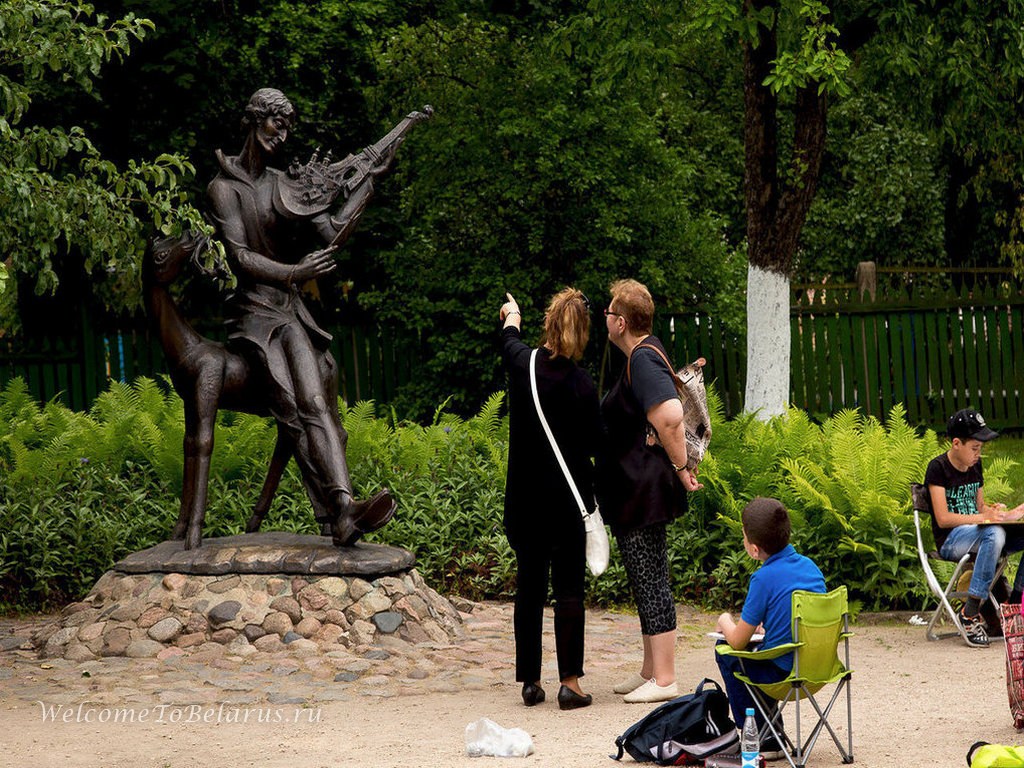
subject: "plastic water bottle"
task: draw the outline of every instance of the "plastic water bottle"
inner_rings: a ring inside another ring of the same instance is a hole
[[[742,768],[743,764],[741,754],[720,753],[706,758],[704,764],[705,768]],[[765,768],[765,762],[763,756],[759,761],[758,768]]]
[[[758,727],[754,715],[754,708],[747,708],[745,712],[745,719],[741,734],[741,748],[742,768],[758,768],[760,761],[760,747]]]

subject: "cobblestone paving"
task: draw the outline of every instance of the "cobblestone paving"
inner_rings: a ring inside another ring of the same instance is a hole
[[[454,644],[422,643],[415,645],[388,637],[373,645],[321,654],[308,649],[284,650],[274,654],[232,655],[222,646],[210,642],[188,655],[159,660],[112,657],[80,662],[57,659],[40,659],[28,643],[31,633],[53,618],[0,619],[0,700],[20,699],[24,702],[70,705],[223,704],[227,705],[284,704],[307,705],[365,697],[383,698],[515,686],[511,604],[472,604],[472,612],[463,612],[465,639]],[[587,629],[587,671],[627,669],[640,659],[639,624],[635,616],[604,611],[589,611]],[[550,609],[545,621],[545,680],[557,680]]]

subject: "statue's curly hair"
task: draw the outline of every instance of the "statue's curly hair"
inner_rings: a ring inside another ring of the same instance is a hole
[[[288,118],[294,124],[297,120],[297,111],[285,95],[280,90],[272,88],[261,88],[252,95],[245,109],[245,113],[242,119],[242,127],[244,131],[249,129],[269,116],[278,115]]]

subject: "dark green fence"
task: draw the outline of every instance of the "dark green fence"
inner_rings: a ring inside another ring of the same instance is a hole
[[[106,383],[105,373],[101,375],[95,363],[87,366],[86,361],[92,362],[95,357],[95,339],[90,339],[92,349],[86,350],[80,338],[65,336],[48,336],[17,340],[17,344],[6,343],[0,353],[0,382],[6,384],[11,378],[20,377],[26,381],[33,396],[39,401],[48,401],[58,396],[67,405],[76,410],[86,410]]]
[[[87,410],[98,395],[108,387],[109,381],[131,381],[140,376],[157,377],[167,372],[163,354],[158,342],[142,324],[118,328],[94,328],[84,316],[80,327],[68,334],[18,339],[16,343],[0,344],[0,386],[15,377],[23,377],[36,400],[47,401],[56,398],[75,410]],[[412,379],[417,361],[422,359],[419,341],[384,328],[366,327],[333,327],[332,352],[338,364],[340,394],[349,404],[370,399],[383,403],[389,402],[400,386]],[[223,338],[223,330],[202,329],[209,338]]]
[[[878,287],[873,296],[851,284],[794,286],[791,307],[791,404],[815,415],[827,415],[845,408],[856,408],[883,419],[895,403],[904,403],[911,423],[942,429],[948,416],[961,407],[976,407],[996,428],[1024,428],[1024,284],[992,270],[957,273],[951,288],[949,275],[942,275],[944,287],[921,285],[920,280],[938,281],[933,271],[912,275],[894,270],[888,271],[891,284]],[[742,412],[746,369],[745,335],[731,332],[712,316],[699,312],[660,319],[655,331],[670,346],[673,358],[680,365],[701,356],[707,358],[706,377],[716,386],[729,416]]]
[[[895,402],[904,403],[911,423],[940,428],[950,413],[968,405],[978,408],[995,428],[1021,428],[1024,424],[1024,284],[993,275],[958,277],[956,287],[907,286],[907,276],[900,274],[895,285],[881,286],[872,298],[851,285],[795,286],[791,308],[792,336],[791,403],[814,414],[826,415],[844,408],[857,408],[883,418]],[[36,399],[46,401],[58,396],[71,408],[85,410],[112,379],[130,381],[140,375],[155,376],[165,372],[162,351],[144,328],[92,329],[84,317],[78,335],[36,339],[0,349],[0,385],[16,375],[26,379]],[[339,365],[341,394],[349,404],[366,398],[387,404],[403,384],[410,381],[424,354],[420,341],[380,328],[334,327],[333,353]],[[746,335],[728,330],[714,315],[696,312],[659,319],[656,330],[679,365],[702,356],[707,359],[706,375],[722,397],[727,415],[741,413],[746,372]]]
[[[978,282],[958,288],[883,288],[873,299],[853,288],[798,289],[792,305],[792,404],[814,413],[831,413],[840,409],[858,407],[868,414],[883,417],[895,402],[904,403],[910,422],[940,428],[951,413],[967,405],[979,409],[993,426],[1020,428],[1024,423],[1021,390],[1024,385],[1024,297],[1021,283],[1008,281]]]
[[[660,319],[656,324],[655,333],[665,344],[674,363],[680,367],[701,357],[706,359],[705,373],[706,383],[713,384],[723,401],[726,414],[732,416],[742,412],[746,370],[746,335],[731,331],[719,320],[704,312],[696,312]]]

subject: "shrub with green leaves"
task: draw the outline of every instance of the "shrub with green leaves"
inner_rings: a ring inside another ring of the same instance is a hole
[[[41,405],[32,400],[22,380],[12,380],[0,396],[0,606],[34,609],[81,597],[114,562],[129,553],[165,540],[177,518],[182,471],[183,408],[179,398],[159,383],[142,377],[131,385],[113,383],[87,414],[72,412],[57,401]],[[392,489],[400,510],[388,527],[368,538],[405,547],[417,554],[419,570],[433,586],[479,598],[508,596],[513,588],[514,561],[501,528],[508,426],[501,414],[501,394],[492,397],[477,416],[467,420],[437,410],[432,425],[420,426],[377,417],[371,401],[340,408],[349,437],[348,458],[357,497],[386,486]],[[204,537],[240,534],[260,490],[277,433],[270,420],[240,413],[220,412],[217,423]],[[297,467],[290,463],[263,528],[311,534],[319,533]]]
[[[757,495],[777,496],[792,513],[794,545],[821,565],[829,585],[846,584],[857,604],[869,609],[920,608],[927,597],[917,563],[908,485],[923,478],[926,463],[943,449],[933,431],[922,434],[907,424],[902,406],[894,406],[885,423],[852,411],[841,412],[818,425],[797,409],[763,424],[749,415],[726,421],[719,397],[709,392],[714,438],[699,474],[706,488],[690,497],[689,511],[668,527],[668,554],[676,599],[712,608],[739,607],[756,564],[743,551],[740,517],[743,506]],[[56,402],[40,405],[32,400],[23,381],[15,379],[0,394],[0,608],[39,609],[83,596],[104,571],[126,554],[161,542],[169,533],[177,516],[182,468],[183,406],[167,384],[143,378],[130,385],[113,383],[87,414],[75,413]],[[465,420],[438,407],[429,425],[379,417],[372,401],[339,407],[348,435],[348,459],[357,497],[389,487],[399,504],[395,519],[368,539],[410,549],[424,578],[438,590],[478,599],[510,598],[515,588],[515,559],[501,528],[508,436],[502,394],[493,395],[476,416]],[[260,491],[277,432],[269,419],[223,411],[218,417],[204,536],[240,534]],[[289,464],[263,529],[319,533],[297,467]],[[589,579],[589,601],[606,606],[631,604],[628,582],[613,539],[611,567],[600,577]],[[1007,479],[1015,463],[1003,455],[985,461],[986,497],[993,501],[1006,500],[1014,490]]]
[[[385,486],[391,489],[399,506],[395,518],[373,537],[377,541],[407,548],[417,555],[417,567],[435,588],[479,598],[509,597],[514,587],[514,558],[501,528],[508,439],[508,420],[500,415],[503,396],[495,393],[476,416],[467,421],[438,409],[430,426],[405,423],[395,426],[373,416],[372,404],[364,403],[343,411],[343,419],[349,435],[348,453],[351,471],[358,490]]]
[[[928,596],[918,562],[908,484],[922,481],[927,463],[944,449],[932,430],[922,433],[908,424],[902,404],[893,406],[884,425],[878,419],[848,410],[837,413],[818,426],[804,412],[794,409],[764,424],[748,415],[724,423],[713,418],[714,437],[711,456],[702,465],[702,477],[706,487],[699,502],[716,508],[722,524],[731,530],[731,551],[742,551],[740,513],[747,500],[759,495],[779,497],[791,514],[794,546],[820,564],[829,585],[846,584],[857,603],[870,610],[920,608]],[[1014,461],[997,457],[985,463],[986,497],[992,501],[1005,500],[1012,490],[1005,478]],[[745,591],[745,580],[726,589],[720,578],[727,575],[718,569],[712,579],[716,605],[740,605]]]
[[[908,598],[917,593],[923,594],[921,575],[918,567],[913,522],[909,514],[908,491],[910,483],[922,481],[927,462],[940,452],[933,432],[921,438],[906,422],[902,405],[896,405],[890,413],[887,427],[855,411],[843,411],[823,424],[815,453],[783,460],[786,478],[781,497],[789,508],[799,510],[805,532],[801,536],[802,549],[825,567],[832,583],[856,584],[859,598],[871,609],[907,604]]]

